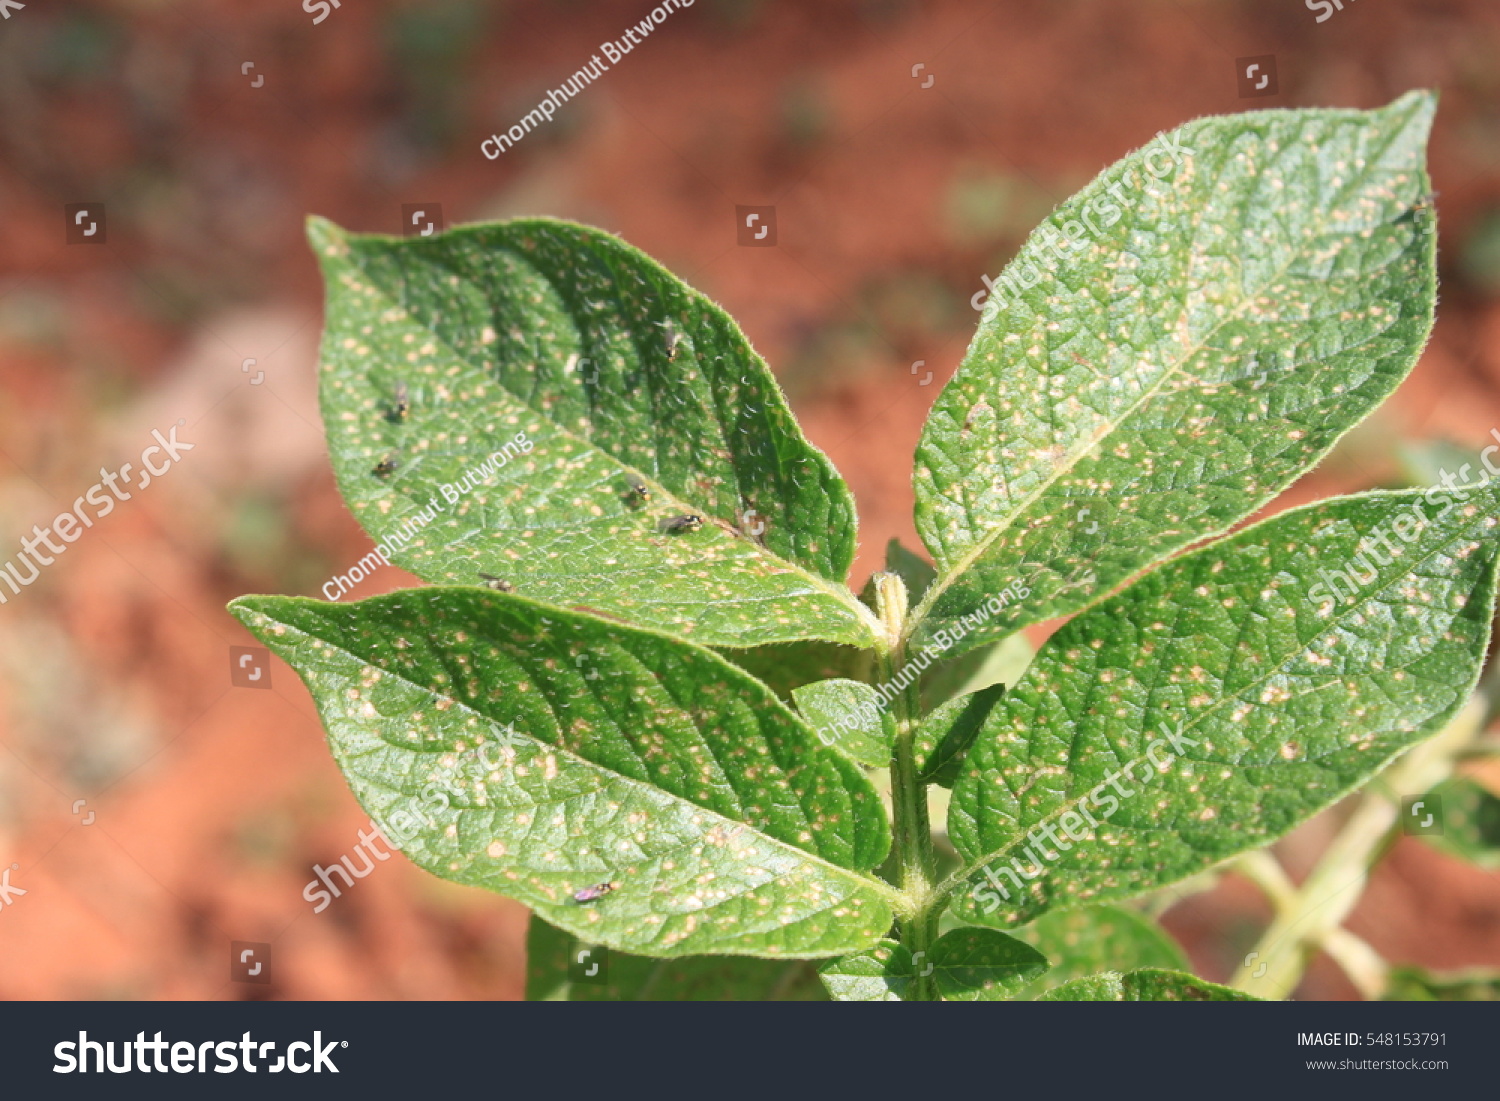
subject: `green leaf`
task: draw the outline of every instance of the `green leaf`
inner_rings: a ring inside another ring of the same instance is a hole
[[[317,703],[334,755],[362,806],[415,863],[444,878],[494,890],[522,901],[549,922],[591,943],[654,957],[717,954],[799,957],[826,956],[871,945],[889,928],[891,889],[858,871],[877,865],[889,849],[889,829],[880,800],[859,768],[826,748],[765,687],[709,651],[663,635],[552,609],[518,596],[465,587],[409,590],[348,605],[278,597],[242,597],[230,610],[302,675]],[[580,902],[574,893],[610,882],[615,888]]]
[[[869,767],[888,767],[891,762],[891,748],[895,733],[894,720],[884,709],[874,689],[870,685],[849,680],[836,679],[818,682],[792,690],[797,707],[823,744],[836,747],[852,760]]]
[[[1049,990],[1036,1000],[1044,1001],[1124,1001],[1124,990],[1120,975],[1111,971],[1100,974],[1071,980]]]
[[[922,720],[914,736],[914,750],[919,783],[936,783],[950,788],[957,778],[965,755],[1005,691],[1004,685],[993,685],[978,692],[952,700],[942,705]]]
[[[725,648],[716,650],[721,656],[740,667],[772,689],[783,702],[793,703],[793,690],[806,684],[828,679],[840,678],[867,682],[874,667],[874,652],[853,647],[816,641],[768,644],[746,649]]]
[[[937,662],[923,677],[921,688],[924,708],[930,712],[942,704],[960,696],[970,694],[997,684],[1015,684],[1034,658],[1036,650],[1023,633],[1019,632],[1000,641],[980,645],[951,660]]]
[[[1387,988],[1382,1000],[1393,1001],[1500,1001],[1500,971],[1480,968],[1450,973],[1436,973],[1414,967],[1398,967],[1390,972]]]
[[[1116,906],[1092,906],[1070,911],[1047,913],[1029,925],[1013,930],[1013,935],[1036,948],[1052,965],[1046,976],[1017,996],[1034,999],[1046,990],[1071,980],[1106,971],[1124,972],[1140,968],[1189,969],[1189,961],[1181,949],[1162,928],[1146,916],[1135,911]]]
[[[1145,969],[1122,974],[1110,972],[1073,980],[1049,991],[1037,1000],[1056,1001],[1258,1001],[1262,1000],[1231,988],[1208,982],[1191,975],[1167,970]]]
[[[940,572],[917,613],[920,640],[962,632],[964,648],[1009,633],[1019,626],[1075,612],[1152,563],[1205,536],[1226,531],[1289,485],[1394,390],[1413,366],[1433,322],[1436,236],[1422,231],[1411,210],[1431,192],[1423,158],[1436,96],[1414,92],[1379,110],[1272,110],[1195,120],[1116,163],[1054,213],[1022,248],[1006,272],[1034,282],[1029,290],[1001,280],[962,365],[935,403],[917,451],[916,525]],[[985,600],[1007,588],[1021,596],[986,617]]]
[[[527,977],[525,995],[526,1001],[569,1000],[569,955],[577,941],[575,937],[550,925],[534,915],[529,919],[527,937]]]
[[[820,979],[835,1001],[906,1001],[916,977],[909,948],[893,941],[883,939],[878,945],[832,960],[820,969]]]
[[[1009,999],[1048,970],[1048,960],[1030,945],[994,930],[969,927],[952,930],[938,938],[931,949],[931,974],[943,999],[951,1001],[988,1001]],[[918,976],[925,973],[924,962],[913,956],[913,969]]]
[[[873,619],[843,586],[855,545],[852,496],[825,456],[803,439],[772,376],[727,314],[634,248],[601,231],[547,219],[476,225],[426,239],[352,235],[316,218],[308,226],[329,290],[320,397],[333,464],[344,501],[392,561],[430,582],[478,585],[487,572],[537,600],[592,609],[715,645],[740,646],[809,637],[869,646]],[[705,522],[695,530],[672,522],[692,514]]]
[[[1483,869],[1500,869],[1500,799],[1474,780],[1460,776],[1438,786],[1432,793],[1440,800],[1443,820],[1442,833],[1420,834],[1423,840],[1438,849]]]
[[[669,960],[657,960],[585,945],[578,939],[533,916],[528,933],[528,1000],[607,1001],[704,1001],[827,1000],[814,963],[806,960],[764,960],[741,957],[691,957]],[[584,973],[598,962],[600,983],[585,979],[574,982],[569,975],[569,962],[586,949],[591,955],[576,970]]]
[[[1057,631],[994,712],[972,748],[953,792],[947,830],[965,865],[951,902],[962,921],[996,927],[1027,921],[1049,910],[1133,896],[1273,840],[1361,784],[1401,751],[1440,730],[1468,697],[1477,679],[1493,610],[1500,481],[1490,487],[1361,495],[1293,510],[1174,561]]]

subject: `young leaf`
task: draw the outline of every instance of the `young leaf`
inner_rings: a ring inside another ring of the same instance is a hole
[[[993,930],[968,927],[953,930],[936,939],[929,952],[913,955],[906,946],[890,941],[827,963],[819,973],[833,998],[842,1001],[907,1001],[918,978],[931,977],[942,1000],[959,1001],[1006,1000],[1047,971],[1048,960],[1026,943]]]
[[[345,605],[276,597],[243,597],[230,608],[260,639],[298,669],[316,700],[334,755],[361,804],[415,863],[444,878],[505,893],[587,942],[660,958],[710,953],[795,957],[825,956],[871,945],[890,927],[889,887],[859,872],[880,862],[889,847],[889,828],[877,795],[859,768],[825,747],[766,688],[713,653],[669,637],[478,589],[429,587]]]
[[[1424,841],[1442,851],[1485,869],[1500,869],[1500,799],[1474,780],[1460,776],[1437,787],[1433,793],[1442,809],[1442,833],[1420,835]]]
[[[948,834],[966,862],[952,904],[965,922],[999,927],[1088,901],[1127,898],[1273,840],[1379,771],[1394,755],[1438,731],[1466,700],[1478,676],[1493,612],[1500,483],[1445,492],[1372,493],[1292,510],[1168,564],[1059,630],[993,713],[969,754],[949,807]]]
[[[937,399],[921,440],[916,463],[917,526],[940,572],[919,610],[921,640],[953,627],[1006,585],[1021,584],[1030,594],[969,632],[959,646],[970,647],[1023,625],[1074,612],[1135,573],[1197,539],[1226,530],[1283,490],[1397,387],[1412,367],[1431,327],[1435,298],[1435,239],[1411,215],[1431,191],[1423,156],[1436,97],[1413,92],[1378,110],[1272,110],[1196,120],[1124,158],[1064,205],[1028,240],[997,285],[962,367]]]
[[[874,652],[848,646],[816,641],[767,644],[746,649],[715,648],[720,655],[761,681],[786,703],[793,703],[793,689],[822,680],[841,678],[863,682],[868,680],[874,667]]]
[[[891,762],[891,747],[895,732],[894,720],[884,709],[874,689],[870,685],[848,680],[836,679],[814,683],[793,690],[792,694],[799,710],[824,744],[835,746],[852,760],[870,767],[888,767]]]
[[[1004,685],[993,685],[970,695],[959,697],[942,705],[922,720],[914,737],[914,752],[918,770],[918,781],[951,787],[957,777],[965,755],[1005,691]]]
[[[1048,970],[1047,958],[1024,942],[994,930],[969,927],[952,930],[938,938],[931,949],[932,974],[942,999],[952,1001],[988,1001],[1009,999]],[[918,976],[924,973],[921,963],[913,956],[913,969]]]
[[[1046,993],[1038,1000],[1057,1001],[1260,1001],[1254,996],[1183,973],[1158,969],[1143,969],[1122,974],[1111,972],[1073,980]]]
[[[1048,912],[1029,925],[1013,930],[1013,935],[1036,948],[1051,962],[1051,970],[1041,979],[1016,995],[1020,998],[1037,998],[1046,990],[1072,980],[1107,971],[1123,972],[1141,968],[1153,968],[1184,971],[1191,965],[1183,951],[1159,925],[1134,910],[1111,906],[1093,906],[1065,912]]]
[[[742,646],[803,637],[868,646],[873,619],[843,587],[854,549],[855,525],[851,494],[827,459],[801,436],[769,371],[727,314],[631,246],[601,231],[547,219],[480,225],[425,239],[352,235],[316,218],[308,229],[329,289],[322,373],[322,407],[333,464],[344,500],[391,560],[430,582],[481,585],[481,571],[503,579],[523,594],[558,605],[581,605],[711,645]],[[396,395],[404,385],[408,398],[399,416]]]
[[[599,963],[598,981],[570,978],[570,965],[584,949],[578,939],[533,916],[528,931],[528,1000],[607,1001],[697,1001],[828,1000],[812,960],[765,960],[742,957],[691,957],[669,960],[650,959],[597,947],[589,948],[588,964]],[[575,972],[586,973],[587,967],[577,966]]]
[[[906,1001],[916,979],[910,950],[897,942],[882,939],[879,944],[831,961],[820,969],[819,975],[832,998],[838,1001]]]
[[[985,643],[953,659],[936,663],[923,677],[921,688],[924,708],[928,712],[953,699],[998,684],[1015,684],[1034,658],[1036,650],[1021,631],[997,642]]]

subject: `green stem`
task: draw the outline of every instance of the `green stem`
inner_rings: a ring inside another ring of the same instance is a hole
[[[935,881],[936,866],[925,786],[918,780],[914,741],[921,716],[920,687],[915,679],[893,702],[894,735],[891,770],[894,836],[898,881],[905,903],[897,917],[899,939],[917,961],[918,976],[911,989],[910,1000],[935,1000],[936,992],[931,980],[920,974],[936,933]],[[878,675],[884,683],[893,679],[905,663],[905,623],[907,596],[904,584],[896,574],[881,574],[876,577],[877,608],[891,645],[877,662]]]

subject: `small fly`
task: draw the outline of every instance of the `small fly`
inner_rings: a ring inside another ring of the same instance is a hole
[[[668,361],[675,361],[683,335],[678,331],[670,319],[660,323],[665,330],[667,355]]]
[[[396,387],[395,402],[390,414],[390,420],[400,422],[405,420],[409,411],[409,394],[407,384],[403,381]]]
[[[573,894],[574,902],[583,903],[595,901],[617,888],[619,884],[615,881],[608,881],[578,890]]]
[[[645,503],[651,499],[651,490],[642,479],[634,475],[628,475],[627,479],[629,499],[637,503]]]
[[[515,588],[513,584],[501,578],[480,571],[479,576],[487,581],[485,586],[495,591],[510,593],[508,592],[514,592]]]
[[[374,467],[373,472],[375,476],[383,478],[388,476],[396,470],[397,466],[396,460],[391,455],[383,459]]]
[[[704,524],[703,518],[696,514],[686,514],[674,518],[666,522],[665,530],[672,533],[695,532],[702,528]]]

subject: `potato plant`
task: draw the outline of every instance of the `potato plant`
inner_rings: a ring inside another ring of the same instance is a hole
[[[433,875],[498,892],[530,906],[533,997],[1216,1000],[1289,994],[1310,952],[1326,948],[1380,993],[1381,974],[1338,925],[1357,890],[1329,901],[1292,886],[1265,846],[1385,771],[1418,793],[1445,781],[1476,731],[1473,696],[1495,607],[1497,489],[1484,482],[1335,498],[1233,530],[1312,467],[1410,372],[1434,322],[1435,246],[1424,151],[1436,99],[1414,92],[1379,110],[1276,110],[1194,120],[1113,165],[1045,220],[987,292],[973,344],[932,408],[915,457],[916,523],[927,557],[893,543],[885,569],[858,593],[846,587],[857,540],[854,500],[831,462],[804,438],[770,372],[726,313],[616,236],[559,220],[527,219],[402,240],[309,226],[328,287],[320,398],[340,493],[383,555],[429,585],[347,604],[268,595],[237,599],[233,612],[306,680],[350,789],[392,842]],[[1198,979],[1152,915],[1231,860],[1278,900],[1278,920],[1232,989]],[[1336,863],[1314,874],[1345,888],[1396,825],[1391,789],[1356,810]],[[1071,616],[1034,655],[1019,631]]]

